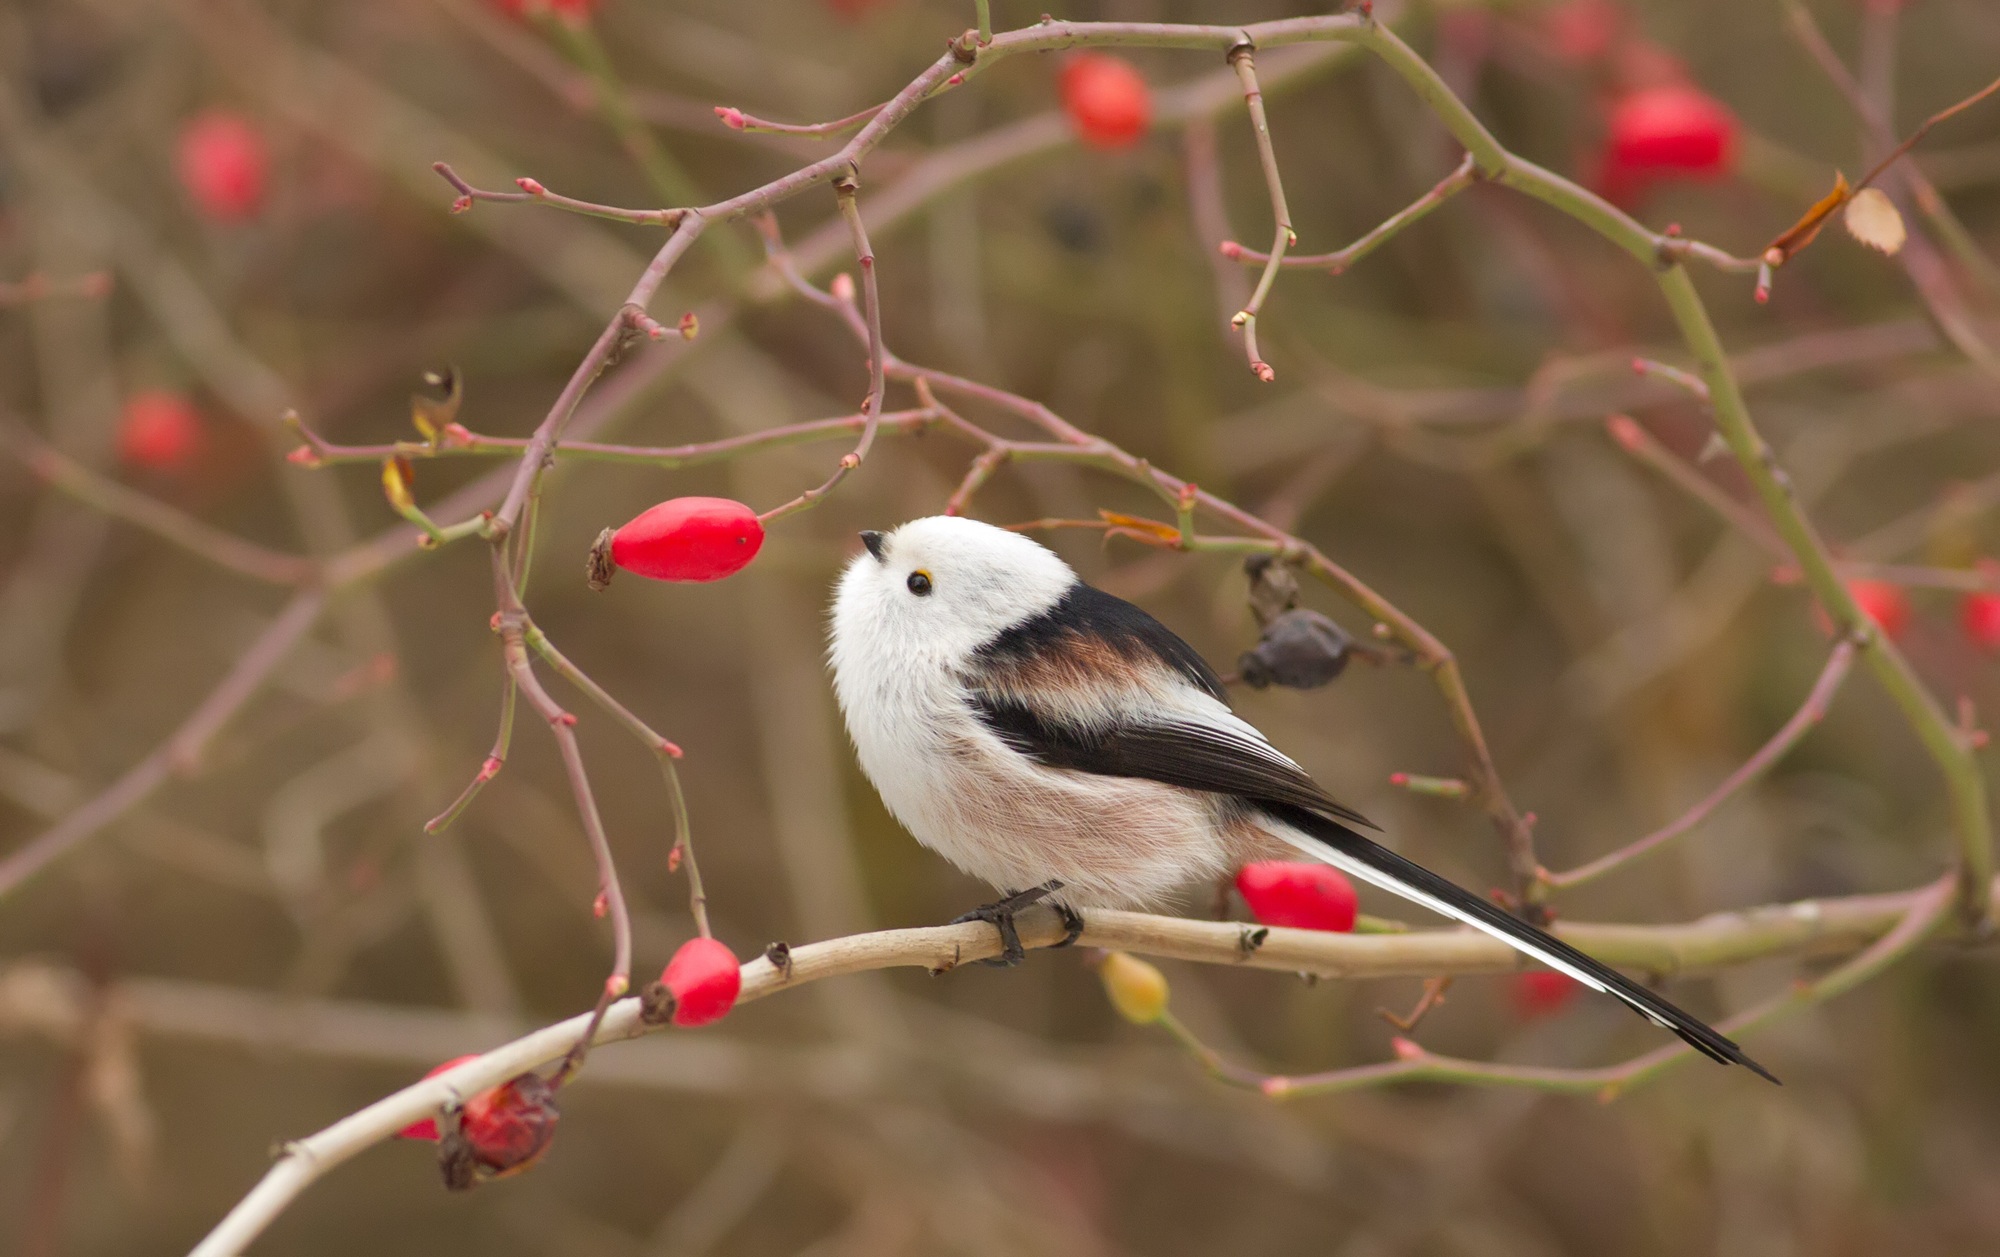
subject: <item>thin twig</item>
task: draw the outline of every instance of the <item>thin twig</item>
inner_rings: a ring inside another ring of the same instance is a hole
[[[1274,217],[1274,238],[1263,272],[1247,303],[1231,320],[1242,332],[1251,371],[1267,384],[1275,379],[1275,372],[1260,354],[1256,336],[1256,320],[1281,268],[1286,251],[1296,240],[1266,117],[1261,90],[1255,72],[1253,43],[1241,43],[1231,48],[1228,59],[1241,84]]]
[[[534,202],[588,216],[631,223],[671,227],[678,225],[684,211],[679,209],[632,209],[584,201],[550,191],[537,180],[525,177],[516,180],[519,191],[505,192],[477,188],[460,177],[447,162],[438,161],[432,168],[460,194],[454,205],[453,212],[465,212],[477,201],[508,203]]]
[[[1324,254],[1282,256],[1278,264],[1285,267],[1324,269],[1333,275],[1339,275],[1394,236],[1419,221],[1454,195],[1477,182],[1480,176],[1475,159],[1469,152],[1455,170],[1419,198],[1343,249]],[[1223,242],[1219,248],[1224,256],[1250,264],[1269,263],[1271,255],[1251,250],[1232,240]]]
[[[426,834],[436,834],[441,832],[463,813],[488,782],[498,775],[504,766],[510,745],[517,705],[518,688],[510,671],[503,673],[503,697],[498,729],[493,746],[472,779],[448,807],[423,825]]]
[[[673,469],[702,465],[765,449],[814,442],[864,430],[869,416],[860,412],[845,416],[802,422],[706,442],[669,446],[645,446],[584,441],[557,441],[552,448],[557,463],[567,458]],[[334,444],[300,424],[304,455],[296,460],[314,466],[360,463],[377,464],[385,458],[520,457],[530,443],[527,438],[498,437],[469,432],[438,442],[403,441],[371,445]],[[939,421],[935,412],[919,408],[884,412],[879,418],[878,431],[903,435],[918,433]]]

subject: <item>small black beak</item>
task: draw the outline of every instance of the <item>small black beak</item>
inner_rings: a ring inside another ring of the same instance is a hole
[[[879,562],[884,561],[883,543],[884,534],[878,531],[861,531],[860,536],[871,555]]]

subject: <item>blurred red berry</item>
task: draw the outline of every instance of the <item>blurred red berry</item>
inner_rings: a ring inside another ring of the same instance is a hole
[[[613,534],[609,553],[615,565],[652,579],[675,581],[713,581],[732,575],[754,559],[764,540],[764,528],[754,510],[733,500],[704,497],[685,497],[665,501],[640,514]]]
[[[197,455],[205,441],[204,426],[200,414],[186,397],[170,391],[148,390],[133,394],[125,402],[117,438],[118,456],[128,466],[154,471],[172,471],[184,467]]]
[[[1517,972],[1512,977],[1509,988],[1510,999],[1517,1017],[1525,1021],[1553,1015],[1561,1011],[1576,998],[1583,989],[1581,985],[1566,974],[1548,968]]]
[[[1990,653],[2000,653],[2000,593],[1976,592],[1965,595],[1960,610],[1961,627],[1968,641],[1976,647]]]
[[[889,0],[825,0],[826,6],[835,16],[848,21],[859,21],[873,11],[884,6]]]
[[[397,1138],[437,1141],[441,1135],[435,1118],[426,1118],[403,1128],[397,1134]],[[477,1059],[477,1055],[464,1055],[447,1061],[432,1068],[423,1076],[427,1079],[436,1076],[466,1062]]]
[[[1665,177],[1708,179],[1724,176],[1733,168],[1736,153],[1738,124],[1728,108],[1695,87],[1683,83],[1640,89],[1621,98],[1612,108],[1608,121],[1608,144],[1603,171],[1603,187],[1617,199],[1630,199],[1652,182]]]
[[[598,0],[489,0],[491,7],[510,17],[523,18],[532,13],[546,11],[563,17],[588,19],[598,6]]]
[[[1561,60],[1574,64],[1593,62],[1605,58],[1614,48],[1625,24],[1625,13],[1613,0],[1565,0],[1541,11],[1538,18],[1551,50]]]
[[[1255,917],[1262,924],[1336,932],[1351,932],[1357,919],[1358,899],[1352,884],[1338,871],[1320,863],[1269,861],[1246,864],[1239,870],[1235,884]]]
[[[698,1026],[718,1020],[728,1013],[735,1003],[741,987],[740,968],[736,957],[726,946],[713,938],[697,937],[687,941],[679,948],[662,973],[660,984],[673,999],[671,1021],[679,1026]]]
[[[1075,130],[1088,143],[1099,148],[1121,148],[1136,142],[1148,129],[1152,112],[1151,93],[1144,79],[1130,62],[1113,55],[1085,51],[1067,60],[1059,74],[1059,91],[1064,108]]]
[[[233,112],[219,109],[204,112],[187,121],[180,133],[177,152],[178,174],[187,192],[203,215],[216,222],[237,222],[254,216],[263,208],[270,159],[263,138],[247,119]]]
[[[1912,613],[1907,596],[1900,586],[1882,581],[1858,579],[1848,582],[1848,590],[1862,612],[1880,628],[1882,632],[1892,640],[1899,639],[1907,627]]]

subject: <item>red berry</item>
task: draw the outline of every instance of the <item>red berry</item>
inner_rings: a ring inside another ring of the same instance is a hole
[[[1966,637],[1975,646],[1990,653],[2000,653],[2000,594],[1985,592],[1974,592],[1966,595],[1961,605],[1961,626]]]
[[[827,8],[840,18],[852,22],[862,20],[873,10],[883,6],[886,0],[826,0]]]
[[[117,437],[118,456],[127,465],[159,472],[182,468],[198,453],[204,442],[203,422],[198,411],[186,397],[169,391],[151,390],[135,393],[126,400]]]
[[[1862,612],[1880,628],[1882,632],[1892,640],[1899,639],[1907,627],[1911,616],[1911,611],[1907,596],[1900,586],[1884,581],[1858,579],[1848,582],[1848,590]]]
[[[491,1176],[502,1177],[525,1170],[541,1157],[552,1141],[559,1115],[549,1083],[537,1074],[528,1073],[467,1099],[460,1115],[460,1134],[474,1162]]]
[[[1610,169],[1629,175],[1679,174],[1695,177],[1717,177],[1727,173],[1733,165],[1737,141],[1737,122],[1726,106],[1686,83],[1644,89],[1625,96],[1614,106],[1609,121]]]
[[[1246,864],[1239,870],[1235,885],[1259,922],[1270,925],[1336,932],[1351,932],[1356,920],[1358,901],[1353,885],[1338,871],[1320,863],[1269,861]]]
[[[220,108],[199,114],[184,125],[178,141],[178,169],[180,180],[199,210],[207,217],[216,222],[237,222],[257,215],[264,203],[269,161],[264,139],[245,117]]]
[[[1565,0],[1541,11],[1540,22],[1552,51],[1563,61],[1578,65],[1599,60],[1610,54],[1622,31],[1625,14],[1612,0]]]
[[[397,1138],[437,1141],[441,1135],[435,1118],[426,1118],[403,1128],[397,1134]],[[427,1079],[436,1076],[466,1062],[477,1059],[477,1055],[464,1055],[447,1061],[434,1067],[423,1076]]]
[[[714,938],[697,937],[687,941],[679,948],[662,973],[661,982],[674,999],[673,1023],[682,1026],[703,1025],[720,1019],[733,1007],[741,988],[740,968],[734,953]]]
[[[597,6],[599,0],[490,0],[492,7],[510,17],[523,18],[532,13],[546,11],[568,18],[589,18]]]
[[[646,510],[614,533],[610,554],[615,565],[651,579],[700,582],[722,579],[742,569],[756,556],[764,540],[764,529],[756,513],[743,503],[718,498],[688,497],[669,500]]]
[[[1148,129],[1152,111],[1150,92],[1145,80],[1131,63],[1117,56],[1087,51],[1070,58],[1059,73],[1059,90],[1064,108],[1078,134],[1090,145],[1107,149],[1125,147],[1137,141]]]
[[[1513,974],[1508,992],[1517,1017],[1524,1021],[1557,1014],[1574,1000],[1583,988],[1571,977],[1555,970],[1537,969]]]

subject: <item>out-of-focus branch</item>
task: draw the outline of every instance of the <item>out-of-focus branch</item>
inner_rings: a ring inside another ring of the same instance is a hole
[[[711,463],[766,449],[815,442],[865,430],[869,416],[860,414],[803,422],[713,441],[674,446],[643,446],[562,440],[552,446],[557,462],[567,458],[678,469]],[[314,466],[350,463],[379,464],[384,458],[521,457],[529,439],[496,437],[475,433],[447,437],[438,443],[407,441],[369,445],[346,445],[330,442],[302,424],[298,429],[305,444],[299,462]],[[919,433],[940,421],[936,412],[920,408],[885,412],[879,417],[879,430],[903,435]]]
[[[1604,961],[1658,973],[1684,972],[1763,957],[1864,951],[1801,993],[1789,994],[1751,1014],[1762,1019],[1839,994],[1922,942],[1949,901],[1948,883],[1904,894],[1808,901],[1710,917],[1686,925],[1657,927],[1560,924],[1559,934]],[[1081,944],[1206,963],[1347,977],[1506,971],[1521,967],[1520,955],[1496,940],[1471,931],[1423,931],[1383,935],[1348,935],[1270,927],[1255,944],[1248,926],[1103,910],[1088,914]],[[193,1251],[193,1257],[227,1257],[240,1252],[317,1178],[449,1102],[491,1087],[564,1056],[591,1021],[586,1014],[552,1025],[394,1093],[308,1138],[288,1143],[278,1163]],[[940,972],[999,953],[997,932],[981,923],[883,931],[790,948],[783,970],[761,957],[742,966],[741,1004],[815,981],[901,965]],[[640,1022],[637,999],[626,999],[610,1007],[595,1035],[599,1044],[629,1039],[658,1030]],[[1022,916],[1018,927],[1023,944],[1041,949],[1062,940],[1066,929],[1051,913],[1038,910]],[[1678,1043],[1623,1067],[1633,1075],[1595,1082],[1633,1084],[1686,1052]],[[1405,1074],[1390,1071],[1363,1081],[1398,1082]],[[1521,1081],[1490,1074],[1469,1081]]]
[[[320,568],[312,559],[278,552],[234,536],[108,478],[58,451],[13,419],[0,419],[0,446],[21,460],[32,472],[52,486],[113,517],[122,519],[231,571],[266,583],[294,586],[312,581]]]
[[[1640,461],[1654,469],[1778,559],[1792,560],[1790,547],[1758,513],[1666,447],[1629,416],[1613,415],[1605,422],[1615,442]],[[1980,568],[1950,569],[1835,558],[1834,567],[1844,580],[1865,579],[1918,587],[1943,588],[1965,591],[2000,591],[2000,573]]]
[[[240,655],[228,673],[174,733],[93,799],[65,815],[58,823],[0,859],[0,897],[4,897],[66,852],[130,810],[177,772],[191,772],[216,731],[259,691],[271,673],[316,622],[325,605],[325,594],[316,588],[298,592],[251,646]]]
[[[18,281],[0,281],[0,308],[12,307],[43,300],[76,299],[98,299],[110,294],[112,283],[110,274],[95,272],[71,279],[54,279],[39,273],[31,274]]]
[[[1804,702],[1789,720],[1754,754],[1719,784],[1712,792],[1667,825],[1615,851],[1565,872],[1543,874],[1543,881],[1554,890],[1568,889],[1598,878],[1692,830],[1728,800],[1767,772],[1823,720],[1831,701],[1847,677],[1859,647],[1853,639],[1844,639],[1836,645]]]

